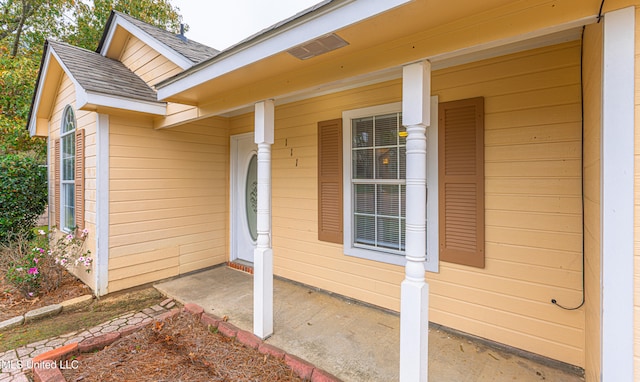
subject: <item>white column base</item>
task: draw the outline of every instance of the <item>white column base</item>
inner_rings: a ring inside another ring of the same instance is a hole
[[[400,343],[400,382],[409,382],[422,381],[426,382],[428,379],[428,327],[429,285],[422,281],[414,281],[405,279],[401,285]]]
[[[253,323],[255,335],[263,340],[269,337],[273,334],[273,251],[269,248],[256,248],[254,252],[254,318]]]

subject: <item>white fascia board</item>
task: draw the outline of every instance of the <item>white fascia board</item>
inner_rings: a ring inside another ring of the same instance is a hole
[[[166,115],[166,103],[160,103],[144,101],[98,93],[85,91],[84,94],[86,98],[83,99],[84,104],[76,106],[80,109],[88,105],[92,105],[108,107],[133,111],[156,115],[162,116]]]
[[[47,51],[43,53],[46,54],[44,62],[41,69],[41,76],[36,90],[34,102],[32,108],[31,118],[29,121],[28,128],[30,136],[33,137],[36,133],[37,112],[39,108],[41,99],[44,80],[44,78],[47,74],[49,66],[51,55],[51,48],[49,45]]]
[[[117,26],[120,26],[138,38],[144,43],[152,48],[178,66],[183,70],[193,67],[194,63],[174,50],[159,41],[150,35],[127,20],[118,15],[116,15],[114,22],[113,22],[100,52],[101,56],[105,56],[111,43]]]
[[[297,23],[293,21],[291,26],[266,34],[247,46],[243,46],[224,52],[196,71],[158,88],[158,98],[162,100],[174,96],[179,93],[225,74],[287,50],[295,46],[340,29],[409,2],[413,0],[353,0],[316,14],[313,18]]]

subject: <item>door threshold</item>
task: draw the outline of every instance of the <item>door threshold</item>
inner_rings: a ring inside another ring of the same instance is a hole
[[[228,262],[227,263],[228,267],[237,270],[253,275],[254,272],[253,267],[253,263],[248,262],[243,260],[236,259],[236,260]]]

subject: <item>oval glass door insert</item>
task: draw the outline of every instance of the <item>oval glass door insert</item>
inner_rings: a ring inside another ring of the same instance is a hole
[[[245,188],[246,192],[245,199],[245,209],[249,233],[253,241],[257,241],[257,155],[253,154],[248,164]]]

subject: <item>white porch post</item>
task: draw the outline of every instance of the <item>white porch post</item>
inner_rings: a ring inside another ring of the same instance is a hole
[[[260,101],[255,106],[255,142],[258,146],[257,163],[257,179],[258,183],[257,190],[257,246],[254,253],[254,334],[264,340],[273,334],[273,253],[271,245],[271,146],[274,141],[274,100]]]
[[[426,127],[430,122],[430,63],[426,61],[409,65],[403,67],[403,84],[402,103],[403,121],[408,133],[406,145],[406,256],[405,279],[401,285],[400,338],[400,382],[428,381],[428,300],[429,288],[425,280],[426,240],[426,166],[427,154]]]
[[[634,377],[634,175],[634,130],[635,6],[604,14],[603,67],[601,153],[601,291],[602,295],[601,338],[602,364],[601,375],[603,381],[632,381]]]

